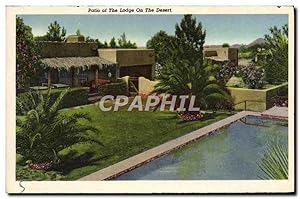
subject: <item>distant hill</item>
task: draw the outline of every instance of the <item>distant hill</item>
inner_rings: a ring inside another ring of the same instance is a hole
[[[239,49],[242,45],[243,44],[234,44],[229,47],[234,48],[235,48]]]
[[[221,45],[205,45],[204,48],[221,48],[223,46]]]
[[[203,47],[208,48],[222,48],[222,45],[206,45]],[[243,45],[241,44],[233,44],[235,45],[231,45],[230,48],[239,48]]]
[[[254,41],[247,45],[246,44],[246,48],[252,47],[256,45],[261,45],[266,43],[266,40],[262,38],[259,38],[255,40]]]
[[[243,45],[247,48],[252,47],[256,45],[261,45],[266,43],[266,40],[262,38],[259,38],[255,40],[247,45]],[[204,48],[222,48],[222,45],[205,45]],[[229,47],[234,48],[235,48],[239,49],[243,44],[234,44]]]

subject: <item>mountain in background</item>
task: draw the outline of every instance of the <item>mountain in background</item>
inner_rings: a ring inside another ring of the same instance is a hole
[[[266,43],[266,40],[262,38],[259,38],[255,40],[254,41],[247,45],[246,44],[246,48],[252,47],[258,45],[262,45]]]
[[[234,48],[235,48],[239,49],[242,45],[243,44],[234,44],[229,47]]]
[[[259,38],[255,40],[247,45],[243,45],[247,48],[252,47],[257,45],[261,45],[266,43],[266,40],[262,38]],[[208,48],[222,48],[222,45],[206,45],[203,47]],[[239,49],[243,44],[234,44],[229,47],[234,48],[235,48]]]
[[[221,45],[205,45],[204,48],[221,48],[223,46]]]
[[[222,48],[222,45],[206,45],[203,47],[208,48]],[[235,45],[231,45],[230,48],[239,48],[243,45],[241,44],[233,44]]]

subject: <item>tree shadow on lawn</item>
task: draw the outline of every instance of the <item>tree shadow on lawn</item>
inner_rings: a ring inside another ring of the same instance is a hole
[[[85,153],[79,155],[77,151],[73,150],[72,150],[67,154],[62,156],[61,159],[61,163],[54,169],[61,172],[65,175],[69,173],[73,170],[79,168],[87,166],[90,166],[97,165],[97,162],[105,159],[109,157],[107,156],[105,156],[94,158],[96,155],[96,153],[92,151],[83,152]]]

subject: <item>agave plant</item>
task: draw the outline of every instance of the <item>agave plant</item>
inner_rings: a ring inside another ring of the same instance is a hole
[[[158,94],[165,93],[172,95],[189,95],[187,96],[196,95],[196,104],[202,106],[201,108],[213,107],[217,104],[224,103],[230,103],[231,99],[230,95],[225,91],[223,87],[219,86],[214,80],[210,80],[210,72],[207,66],[201,63],[193,63],[187,60],[182,60],[177,63],[179,64],[168,62],[164,68],[159,79],[159,83],[155,85],[154,93]]]
[[[260,179],[275,180],[284,179],[288,179],[288,151],[287,147],[282,145],[282,144],[277,143],[275,144],[269,144],[267,147],[262,159],[258,161],[258,165],[264,175],[258,177],[262,178]]]
[[[96,139],[92,139],[91,133],[97,133],[99,130],[89,125],[85,121],[89,121],[92,119],[85,113],[65,114],[59,110],[60,104],[65,96],[69,89],[67,89],[62,92],[54,102],[50,102],[50,90],[48,96],[43,96],[41,93],[29,94],[29,98],[20,108],[23,112],[27,111],[26,116],[18,117],[17,122],[17,132],[16,136],[17,144],[17,153],[21,154],[26,160],[30,160],[35,163],[50,162],[50,161],[57,162],[59,158],[58,152],[77,143],[92,142],[101,143]],[[35,107],[28,111],[27,110],[28,106]],[[27,106],[23,105],[27,103]]]

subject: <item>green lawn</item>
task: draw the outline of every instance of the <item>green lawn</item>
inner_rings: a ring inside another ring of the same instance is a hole
[[[73,113],[79,111],[88,112],[92,118],[92,124],[100,130],[99,135],[91,135],[100,140],[103,144],[103,146],[95,144],[79,144],[69,149],[62,152],[61,154],[66,155],[63,159],[67,159],[68,163],[65,168],[64,173],[66,180],[74,180],[106,167],[113,164],[161,144],[197,129],[222,119],[231,115],[230,113],[220,112],[217,113],[210,119],[203,121],[184,122],[177,118],[176,113],[170,112],[129,112],[125,111],[111,112],[102,112],[96,105],[90,105],[88,106],[83,106],[78,109],[64,109],[69,113]]]
[[[17,178],[24,180],[57,180],[61,179],[66,180],[75,180],[89,174],[111,165],[171,140],[190,132],[227,117],[233,113],[225,112],[218,112],[202,121],[185,122],[178,118],[176,113],[172,112],[162,112],[158,111],[154,112],[128,112],[123,109],[117,112],[102,112],[96,104],[83,106],[77,108],[63,109],[62,111],[67,114],[78,112],[88,112],[92,119],[91,125],[99,129],[99,134],[89,134],[94,138],[100,141],[103,145],[87,143],[82,144],[78,144],[70,148],[61,151],[60,154],[64,163],[61,167],[63,170],[56,173],[37,171],[32,170],[22,167],[17,164]],[[17,156],[18,162],[22,158]]]

